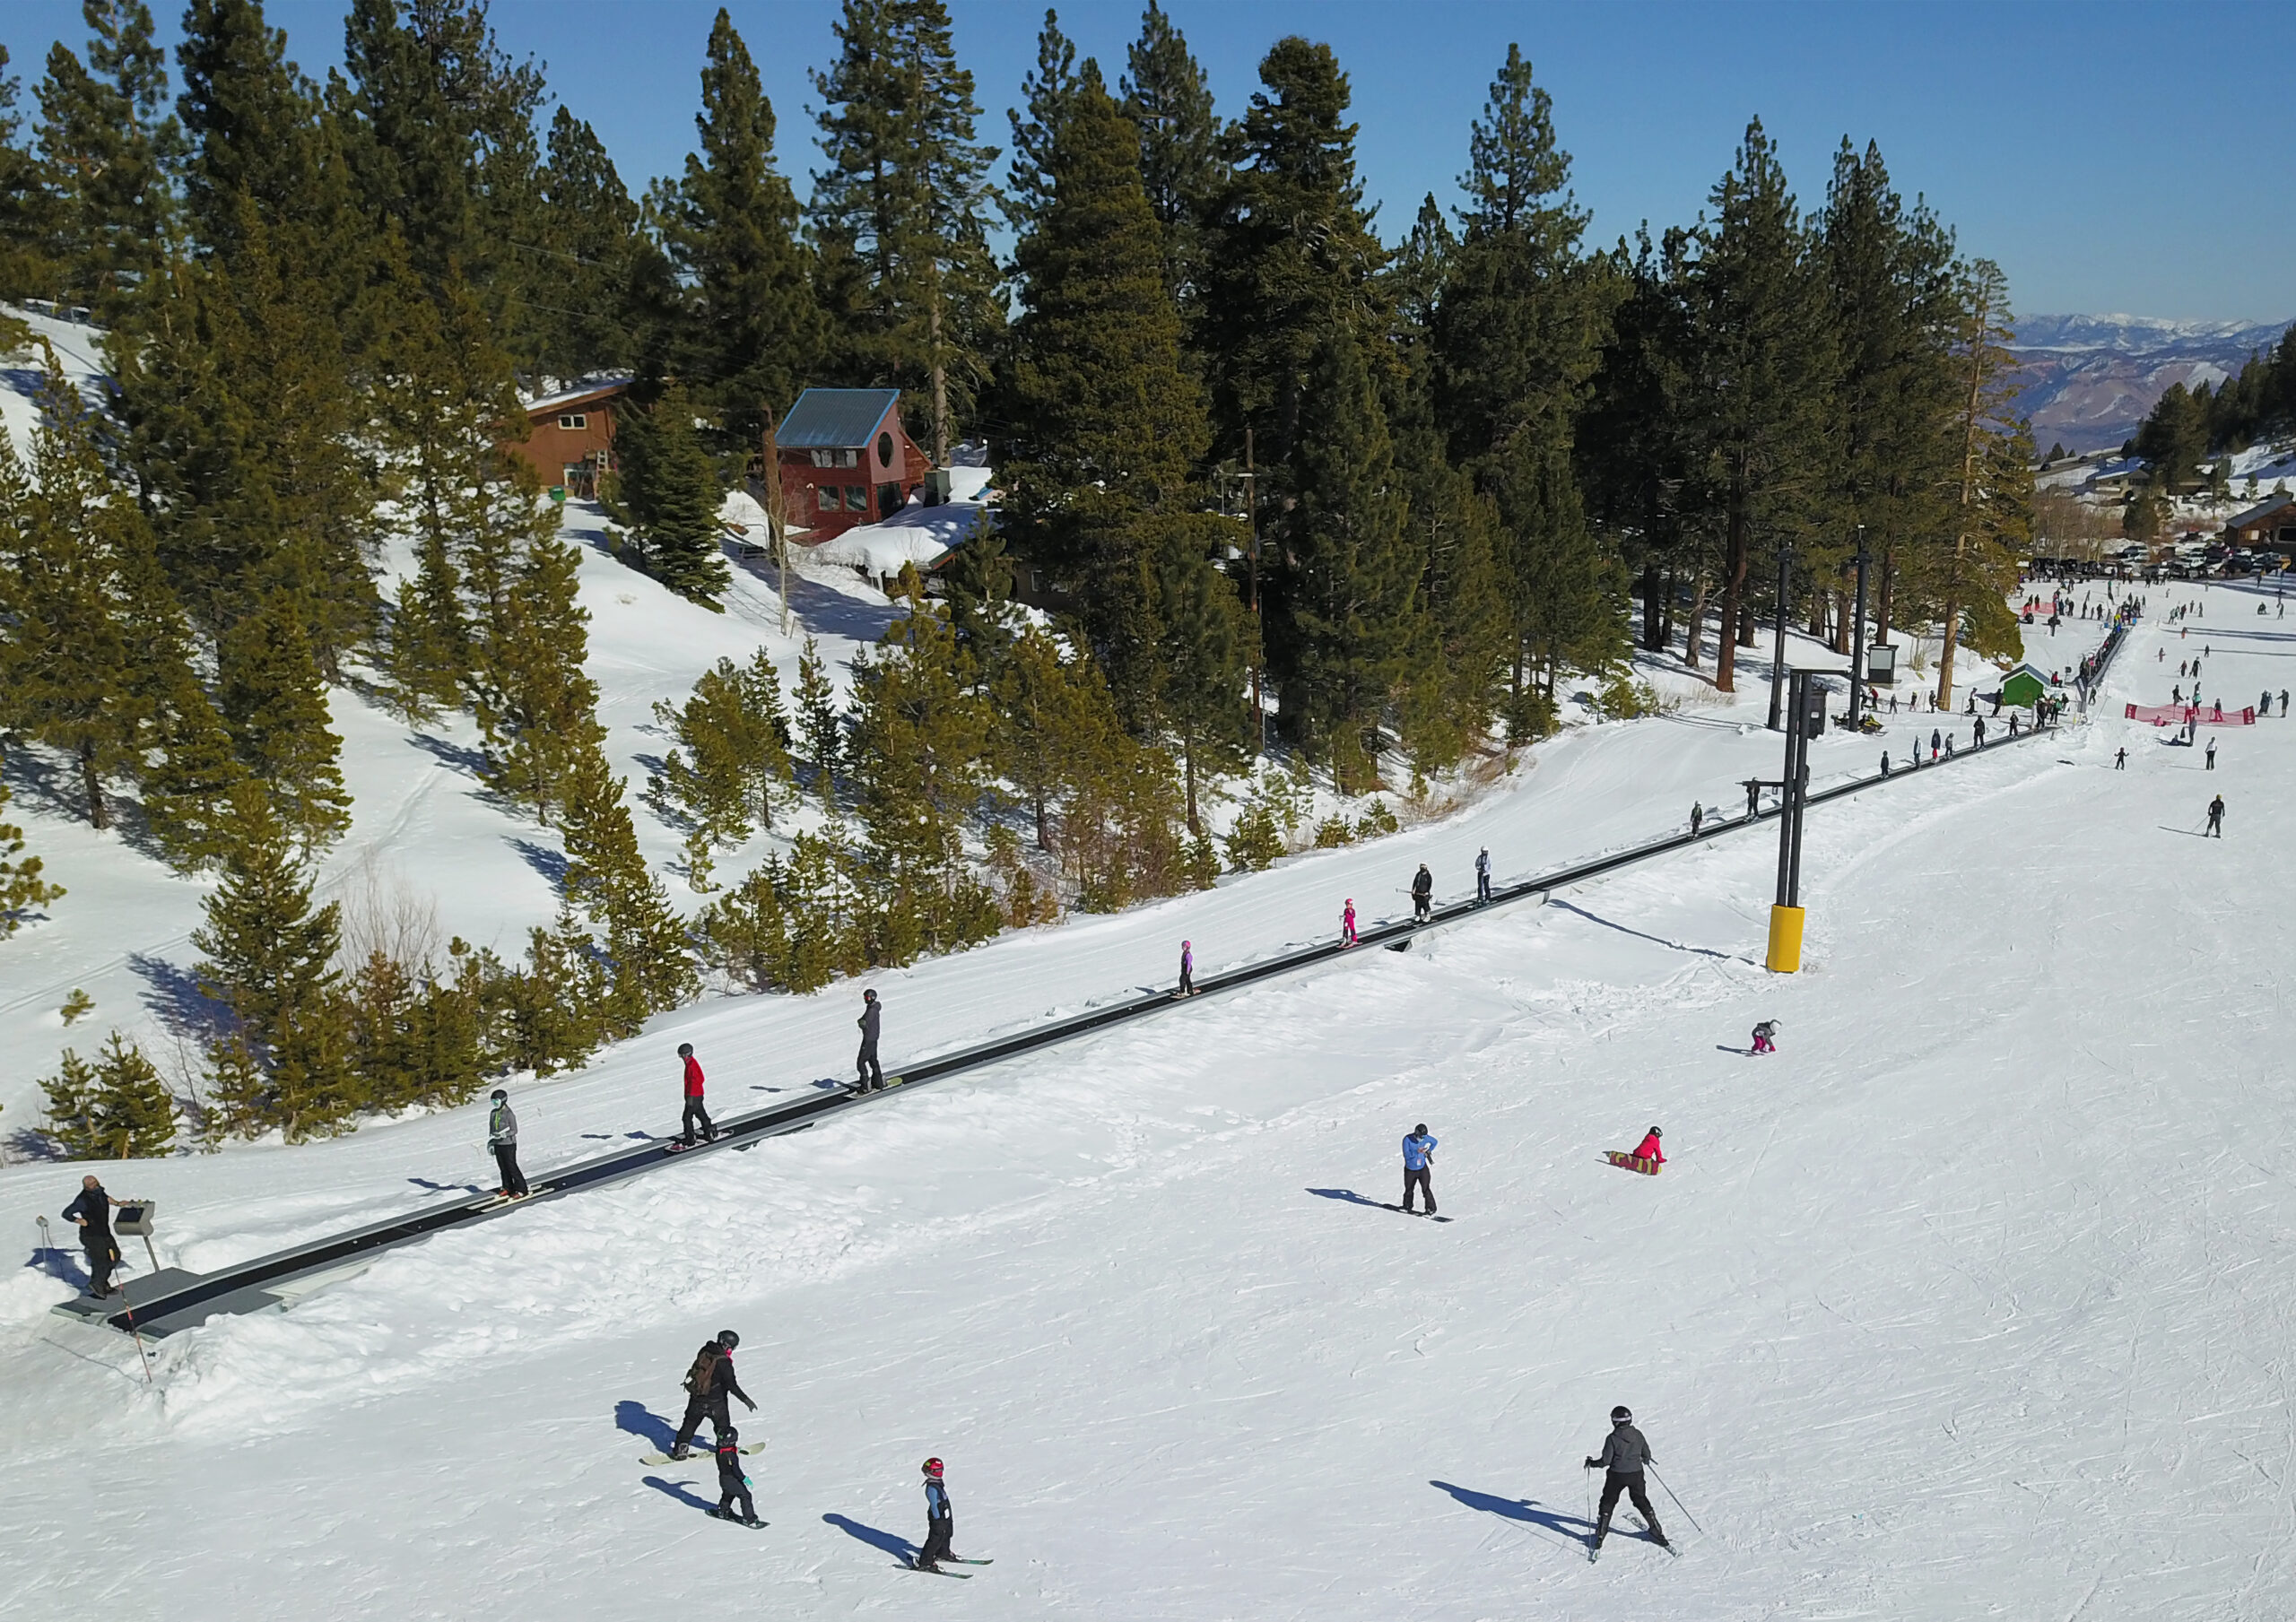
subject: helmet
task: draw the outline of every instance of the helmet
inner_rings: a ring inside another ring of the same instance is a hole
[[[1183,940],[1183,948],[1187,949],[1192,946],[1192,942],[1187,940]]]
[[[677,1049],[677,1053],[680,1057],[691,1057],[695,1050],[691,1043],[681,1043]]]
[[[1654,1124],[1648,1131],[1650,1136],[1658,1137],[1663,1136],[1661,1128]]]
[[[728,1329],[719,1331],[716,1337],[717,1342],[726,1350],[730,1351],[738,1346],[740,1338],[735,1331]]]
[[[923,1474],[935,1480],[943,1478],[944,1466],[939,1457],[926,1459],[922,1467]]]
[[[717,1450],[721,1451],[738,1444],[738,1431],[730,1427],[718,1433],[716,1444]]]
[[[1413,1129],[1414,1135],[1425,1135],[1428,1130],[1425,1123],[1416,1123]]]
[[[493,1102],[507,1102],[507,1090],[498,1088],[491,1093],[491,1097]]]
[[[874,989],[868,989],[864,992],[865,1001],[875,1002],[877,994]]]
[[[1611,1413],[1612,1421],[1615,1424],[1630,1423],[1633,1418],[1631,1409],[1622,1404],[1613,1408]]]

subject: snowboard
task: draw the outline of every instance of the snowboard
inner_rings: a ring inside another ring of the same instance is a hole
[[[1663,1163],[1651,1159],[1636,1156],[1625,1151],[1605,1151],[1605,1158],[1613,1166],[1655,1176],[1661,1171]]]
[[[655,1466],[674,1462],[693,1463],[710,1461],[715,1450],[704,1447],[691,1450],[687,1459],[683,1461],[675,1460],[665,1451],[641,1455],[639,1461],[642,1464]],[[744,1455],[752,1455],[763,1451],[761,1446],[743,1445],[738,1450]]]
[[[758,1531],[765,1529],[770,1523],[760,1518],[752,1526],[744,1522],[736,1516],[717,1506],[711,1506],[705,1512],[710,1516],[737,1526],[744,1526],[748,1530]]]
[[[674,1156],[695,1149],[707,1147],[715,1142],[715,1139],[704,1139],[690,1144],[680,1141],[674,1140],[666,1141],[665,1153]]]
[[[1453,1219],[1449,1217],[1419,1211],[1415,1210],[1408,1210],[1399,1205],[1383,1203],[1381,1208],[1402,1214],[1423,1215],[1432,1221],[1447,1223]]]

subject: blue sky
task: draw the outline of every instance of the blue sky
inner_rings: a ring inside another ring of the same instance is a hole
[[[1752,115],[1777,138],[1805,206],[1819,202],[1838,141],[1876,139],[1901,190],[1926,193],[1970,254],[1994,257],[2009,272],[2018,308],[2037,313],[2120,312],[2186,319],[2283,319],[2296,312],[2296,141],[2274,74],[2296,55],[2296,5],[2184,4],[1544,4],[1473,0],[1169,0],[1167,7],[1207,68],[1222,114],[1242,109],[1268,43],[1292,31],[1330,42],[1353,82],[1361,171],[1391,240],[1427,192],[1451,202],[1472,120],[1510,39],[1520,43],[1555,102],[1555,122],[1597,239],[1693,219]],[[634,192],[651,174],[675,171],[692,143],[699,65],[716,4],[671,0],[496,0],[491,11],[503,45],[545,63],[552,92],[596,126]],[[747,0],[728,8],[759,62],[780,121],[779,157],[803,192],[818,153],[812,143],[810,70],[829,60],[839,0]],[[1004,114],[1033,58],[1041,0],[951,0],[958,51],[978,82],[985,136],[1004,144]],[[50,42],[82,39],[77,0],[10,0],[0,23],[28,102]],[[1115,79],[1140,16],[1135,0],[1063,5],[1062,26]],[[274,0],[270,9],[305,70],[317,74],[340,60],[338,0]],[[177,4],[153,6],[171,35]]]

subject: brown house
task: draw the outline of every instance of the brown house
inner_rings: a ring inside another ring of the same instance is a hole
[[[2277,495],[2236,516],[2227,525],[2225,533],[2237,546],[2252,550],[2277,549],[2284,552],[2296,552],[2296,496]]]
[[[545,488],[562,485],[570,498],[595,499],[600,475],[614,471],[613,447],[616,412],[622,408],[631,380],[624,378],[559,394],[527,403],[529,436],[524,443],[506,447],[533,465]]]
[[[849,528],[889,517],[899,511],[924,481],[932,464],[900,424],[899,390],[810,388],[802,393],[775,433],[785,520],[809,541],[825,540]]]

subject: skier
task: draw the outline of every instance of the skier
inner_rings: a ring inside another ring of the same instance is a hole
[[[1974,747],[1982,749],[1985,743],[1986,729],[1984,718],[1980,717],[1973,724]]]
[[[1774,1021],[1765,1020],[1759,1023],[1752,1028],[1751,1054],[1757,1054],[1774,1053],[1775,1049],[1773,1038],[1776,1027]]]
[[[110,1273],[121,1262],[121,1256],[109,1227],[109,1210],[123,1203],[108,1194],[97,1176],[91,1175],[83,1176],[81,1193],[61,1213],[78,1226],[91,1278],[90,1296],[100,1300],[111,1292]]]
[[[2124,746],[2117,750],[2116,758],[2116,770],[2125,770],[2127,751]]]
[[[1357,943],[1356,915],[1354,903],[1351,898],[1346,899],[1343,915],[1340,944],[1343,949],[1352,947]]]
[[[1760,812],[1759,806],[1760,779],[1749,779],[1745,784],[1747,794],[1747,805],[1746,820],[1751,821],[1758,819]]]
[[[1437,1208],[1431,1187],[1431,1160],[1438,1141],[1429,1135],[1424,1123],[1415,1125],[1412,1132],[1403,1140],[1405,1171],[1405,1189],[1402,1208],[1407,1213],[1412,1212],[1414,1189],[1425,1195],[1426,1215],[1434,1216]]]
[[[1486,847],[1479,849],[1475,863],[1478,904],[1487,904],[1492,898],[1489,854]]]
[[[723,1437],[732,1430],[727,1396],[738,1397],[752,1413],[757,1406],[738,1385],[731,1354],[739,1342],[738,1333],[729,1329],[722,1331],[711,1340],[705,1343],[697,1354],[683,1383],[690,1394],[686,1412],[669,1454],[673,1460],[683,1461],[690,1457],[690,1445],[703,1417],[711,1419],[715,1435]]]
[[[881,1016],[881,1007],[874,989],[864,993],[865,1009],[856,1022],[861,1034],[857,1060],[857,1091],[883,1090],[884,1083],[878,1055]]]
[[[1694,800],[1690,819],[1690,829],[1692,837],[1695,838],[1699,835],[1703,815],[1701,803]]]
[[[952,1553],[953,1519],[952,1505],[944,1484],[944,1465],[939,1458],[928,1458],[922,1466],[928,1521],[927,1537],[916,1559],[916,1569],[938,1573],[941,1559],[956,1560]]]
[[[714,1451],[722,1496],[718,1505],[709,1513],[721,1519],[737,1520],[744,1525],[755,1527],[762,1524],[756,1514],[749,1481],[743,1468],[737,1431],[729,1427],[719,1431]],[[741,1512],[738,1517],[733,1514],[737,1499]]]
[[[1670,1547],[1648,1499],[1643,1479],[1646,1467],[1655,1460],[1646,1439],[1633,1425],[1631,1411],[1622,1404],[1611,1410],[1613,1428],[1599,1454],[1584,1461],[1584,1469],[1604,1469],[1606,1474],[1591,1549],[1598,1552],[1605,1538],[1618,1501],[1622,1493],[1628,1496],[1647,1526],[1650,1539],[1663,1548]]]
[[[691,1043],[682,1043],[676,1051],[683,1063],[683,1106],[681,1141],[685,1148],[694,1145],[697,1122],[704,1141],[714,1141],[716,1131],[704,1105],[705,1077]]]
[[[1660,1127],[1654,1124],[1633,1152],[1635,1158],[1649,1160],[1658,1165],[1663,1165],[1666,1162],[1661,1146],[1662,1132]]]
[[[491,1109],[489,1120],[489,1144],[496,1158],[501,1183],[496,1193],[513,1199],[524,1199],[529,1190],[517,1162],[517,1124],[505,1089],[498,1089],[491,1093]]]
[[[1949,759],[1953,757],[1954,750],[1953,738],[1952,734],[1946,734],[1944,741],[1944,756]]]
[[[2205,769],[2213,771],[2215,760],[2216,748],[2216,742],[2213,737],[2205,751]]]
[[[2282,690],[2279,698],[2280,712],[2282,716],[2285,717],[2288,712],[2290,700],[2290,694],[2288,690]]]
[[[1890,756],[1887,750],[1883,750],[1881,756],[1881,776],[1885,778],[1890,775]]]
[[[2220,794],[2212,799],[2207,811],[2206,834],[2203,837],[2212,836],[2222,839],[2222,823],[2225,808],[2223,800]]]
[[[1174,994],[1175,1000],[1195,995],[1192,977],[1193,961],[1191,942],[1184,940],[1180,957],[1178,985]]]
[[[1937,729],[1933,728],[1930,742],[1931,757],[1933,762],[1938,759],[1943,742],[1942,734]]]
[[[1429,869],[1423,862],[1419,867],[1412,882],[1411,892],[1413,906],[1414,922],[1422,923],[1429,921],[1431,915],[1432,878]]]

